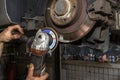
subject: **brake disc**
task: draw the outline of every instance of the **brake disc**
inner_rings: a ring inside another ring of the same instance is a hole
[[[47,5],[46,14],[45,12],[46,22],[47,26],[51,26],[60,34],[59,39],[60,42],[72,42],[80,39],[86,35],[92,28],[95,23],[94,21],[90,20],[87,14],[87,6],[88,8],[87,0],[52,0],[54,1],[49,0],[48,2],[49,4]]]

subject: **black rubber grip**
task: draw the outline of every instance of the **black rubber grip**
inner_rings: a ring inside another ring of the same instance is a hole
[[[17,34],[22,34],[17,30],[13,30],[11,33],[12,35]]]
[[[31,61],[34,65],[34,71],[33,76],[39,76],[37,77],[44,75],[46,72],[45,59],[44,61],[45,58],[44,57],[45,55],[38,56],[36,55],[31,55]]]

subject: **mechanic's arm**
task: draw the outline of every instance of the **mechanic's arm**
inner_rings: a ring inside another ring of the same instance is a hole
[[[48,74],[47,73],[44,75],[40,77],[34,77],[33,75],[34,67],[33,63],[32,65],[31,63],[28,71],[28,74],[26,80],[46,80],[48,78]]]
[[[3,49],[4,43],[7,42],[11,41],[11,40],[20,38],[23,33],[23,29],[18,25],[14,25],[12,26],[8,26],[8,28],[7,28],[3,31],[0,33],[0,57],[1,57]],[[17,34],[12,34],[12,30],[13,32],[15,30],[17,30],[21,33]]]

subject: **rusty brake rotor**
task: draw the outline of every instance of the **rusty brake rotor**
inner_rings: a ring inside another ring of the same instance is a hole
[[[62,42],[72,42],[80,39],[86,35],[92,28],[95,23],[94,21],[90,20],[87,14],[87,6],[88,8],[87,1],[85,0],[52,0],[48,0],[51,2],[47,2],[50,4],[48,4],[45,16],[46,18],[46,22],[47,26],[51,26],[60,34],[59,41]]]

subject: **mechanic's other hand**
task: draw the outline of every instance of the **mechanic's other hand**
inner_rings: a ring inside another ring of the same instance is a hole
[[[30,64],[30,69],[29,67],[28,74],[26,80],[46,80],[48,78],[48,74],[47,73],[44,75],[40,77],[35,77],[33,76],[34,66],[33,64]]]
[[[18,25],[14,25],[12,26],[8,26],[8,28],[7,28],[3,31],[0,33],[0,39],[1,37],[0,41],[3,42],[9,42],[11,40],[15,39],[19,39],[20,38],[23,33],[24,35],[23,29]],[[15,33],[17,34],[13,34],[11,33],[15,30],[16,30],[20,33],[19,34]]]

